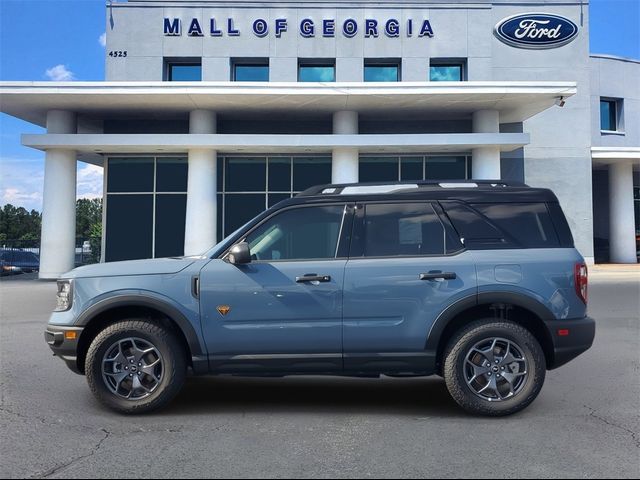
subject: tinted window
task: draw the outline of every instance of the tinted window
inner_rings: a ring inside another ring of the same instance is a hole
[[[441,64],[439,65],[430,65],[430,81],[463,81],[463,64]]]
[[[396,157],[360,157],[359,164],[359,182],[366,182],[399,181],[398,158]]]
[[[364,72],[364,82],[399,82],[399,65],[390,65],[372,64],[370,65],[365,65]]]
[[[231,158],[227,159],[225,176],[226,186],[225,191],[229,192],[266,191],[266,159],[263,157],[240,157],[236,158]]]
[[[156,196],[155,237],[155,258],[166,257],[183,255],[184,251],[185,226],[186,210],[186,202],[187,196],[179,194],[161,194]]]
[[[107,209],[106,248],[105,257],[106,262],[113,261],[152,258],[153,204],[153,194],[145,195],[107,195]]]
[[[559,245],[558,238],[545,203],[502,203],[498,204],[477,204],[471,205],[512,237],[522,246],[532,248],[554,247]]]
[[[335,206],[303,207],[283,211],[268,220],[247,236],[250,246],[252,257],[257,260],[287,260],[310,259],[326,259],[335,258],[344,209],[343,205]]]
[[[154,158],[112,158],[108,160],[108,171],[107,188],[108,192],[153,192],[154,166]]]
[[[187,160],[184,158],[158,158],[156,168],[156,192],[187,192],[187,181],[188,171]]]
[[[466,158],[463,156],[444,156],[442,157],[427,157],[426,164],[426,178],[432,180],[461,179],[466,179]]]
[[[302,191],[312,186],[329,183],[331,182],[331,157],[304,157],[293,159],[293,191]]]
[[[269,81],[269,65],[262,65],[236,64],[234,67],[234,75],[233,80],[240,82],[250,81],[259,82],[265,82]]]
[[[612,100],[600,100],[600,108],[601,130],[613,131],[617,131],[617,120],[616,105],[616,101]]]
[[[224,201],[224,232],[228,235],[266,209],[266,196],[264,193],[258,194],[226,194]]]
[[[364,256],[430,255],[443,255],[445,250],[445,235],[443,227],[430,204],[426,203],[416,203],[414,204],[369,204],[365,206]]]
[[[401,180],[424,180],[423,163],[423,157],[401,157]]]
[[[299,64],[298,81],[303,82],[335,82],[335,65],[304,64]]]
[[[268,187],[269,191],[275,191],[286,192],[291,191],[291,158],[269,158],[268,165]]]
[[[513,246],[507,240],[502,232],[495,227],[484,217],[477,211],[462,203],[445,201],[441,203],[463,242],[466,247],[471,248],[507,248]]]
[[[201,81],[202,77],[202,68],[201,64],[171,63],[168,66],[168,81]]]

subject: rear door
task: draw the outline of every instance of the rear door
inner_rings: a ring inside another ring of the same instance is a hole
[[[425,351],[427,335],[434,321],[447,306],[459,299],[476,294],[477,282],[475,269],[470,252],[464,251],[456,234],[448,223],[444,223],[438,213],[439,207],[428,202],[412,202],[380,203],[374,202],[359,204],[356,210],[351,254],[345,270],[344,291],[344,325],[343,334],[345,371],[400,372],[411,373],[430,372],[434,363],[434,352]]]

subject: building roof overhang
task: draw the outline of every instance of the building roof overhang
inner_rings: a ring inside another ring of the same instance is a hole
[[[97,119],[153,116],[171,118],[180,117],[195,109],[207,109],[221,113],[274,113],[303,114],[353,110],[365,114],[373,114],[391,111],[408,115],[434,115],[438,118],[464,118],[479,110],[499,110],[501,123],[521,122],[555,105],[560,98],[567,99],[577,92],[576,82],[471,82],[328,83],[304,83],[175,82],[0,82],[0,111],[37,125],[45,126],[47,110],[66,110]]]

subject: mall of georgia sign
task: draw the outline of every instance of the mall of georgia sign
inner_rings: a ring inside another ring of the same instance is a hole
[[[574,40],[578,33],[578,26],[570,20],[558,15],[542,13],[526,13],[511,16],[503,19],[494,27],[494,34],[499,40],[508,45],[519,48],[532,49],[546,49],[555,48],[565,45]]]

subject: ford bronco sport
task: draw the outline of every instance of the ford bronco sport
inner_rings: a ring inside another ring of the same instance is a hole
[[[165,405],[180,391],[189,368],[196,374],[229,374],[247,376],[324,375],[361,376],[443,376],[452,398],[468,412],[495,416],[511,414],[528,406],[541,390],[547,370],[561,366],[592,346],[596,323],[587,316],[587,267],[574,245],[571,232],[555,195],[549,190],[500,181],[428,182],[316,186],[267,210],[201,256],[110,263],[76,268],[58,281],[57,305],[44,334],[51,349],[75,372],[86,375],[91,390],[104,405],[123,413],[147,412]]]

